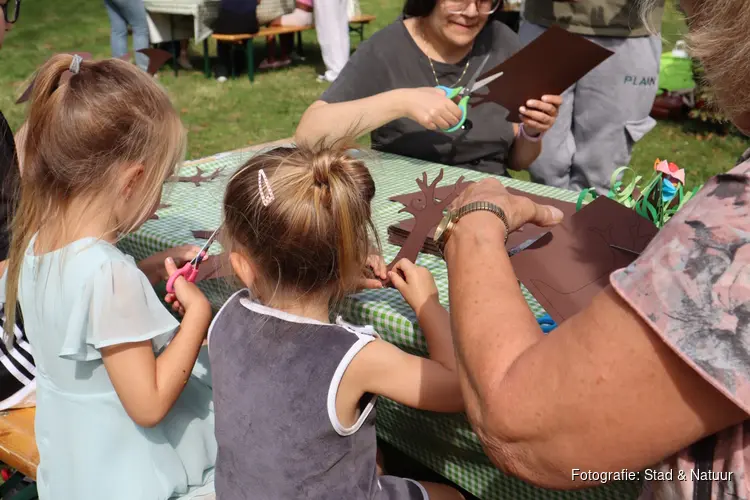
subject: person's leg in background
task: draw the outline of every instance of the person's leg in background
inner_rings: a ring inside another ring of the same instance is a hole
[[[348,7],[347,0],[315,0],[313,13],[317,36],[326,70],[319,78],[331,82],[336,79],[348,61],[350,50]]]
[[[539,157],[532,164],[529,169],[532,181],[543,184],[562,188],[569,189],[571,181],[571,167],[576,149],[573,132],[573,121],[574,107],[578,103],[574,100],[575,90],[575,85],[562,93],[563,102],[559,110],[557,119],[552,128],[545,133],[542,144],[542,150]],[[523,21],[520,26],[519,33],[522,44],[526,45],[545,32],[545,28]]]
[[[146,71],[148,67],[148,56],[147,56],[136,51],[150,47],[147,14],[142,0],[105,0],[105,4],[110,15],[110,21],[112,25],[112,35],[113,57],[120,57],[127,54],[127,25],[131,26],[133,34],[133,49],[135,53],[135,59],[136,63],[142,70]],[[118,30],[117,50],[123,51],[115,54],[115,22],[117,22],[117,32]],[[124,32],[124,36],[120,36],[123,24],[125,25]]]
[[[578,190],[593,187],[601,194],[606,194],[610,188],[612,174],[617,168],[629,165],[634,144],[652,129],[657,123],[649,116],[658,88],[659,63],[662,45],[659,36],[629,38],[609,38],[599,37],[591,39],[616,53],[579,81],[576,87],[575,105],[573,118],[576,149],[571,174],[571,189]]]
[[[111,35],[110,39],[112,56],[114,58],[120,58],[128,53],[128,27],[127,22],[121,13],[119,7],[114,0],[104,0],[104,2],[110,22],[111,28]]]
[[[189,52],[189,40],[185,39],[186,40],[180,40],[180,50],[179,54],[178,62],[181,68],[188,70],[193,69],[193,67],[190,61]]]

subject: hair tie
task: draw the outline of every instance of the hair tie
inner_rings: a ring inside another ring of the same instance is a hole
[[[69,69],[73,74],[78,74],[80,70],[80,65],[83,60],[83,59],[80,55],[76,54],[73,57],[73,59],[70,64]]]
[[[269,206],[271,202],[273,202],[275,198],[268,179],[263,169],[258,170],[258,188],[260,197],[264,207]]]

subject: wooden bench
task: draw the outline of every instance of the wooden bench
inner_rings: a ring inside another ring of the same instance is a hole
[[[29,408],[0,412],[0,462],[18,470],[5,484],[0,485],[0,498],[8,498],[4,493],[22,482],[24,477],[36,479],[37,466],[39,462],[39,456],[34,433],[35,408]],[[37,498],[35,483],[20,491],[12,500],[29,500]]]
[[[231,61],[230,65],[232,78],[235,78],[234,55],[237,46],[243,46],[246,53],[249,80],[254,82],[254,55],[251,44],[252,39],[296,33],[296,50],[299,56],[303,57],[302,32],[314,29],[314,25],[307,25],[303,26],[270,26],[261,28],[257,34],[237,34],[231,35],[213,34],[212,38],[218,42],[232,43],[230,54]],[[359,33],[360,41],[364,40],[364,27],[377,18],[371,15],[362,15],[351,18],[349,28],[350,32]],[[211,70],[207,39],[203,43],[204,55],[204,70],[206,78],[211,78]]]

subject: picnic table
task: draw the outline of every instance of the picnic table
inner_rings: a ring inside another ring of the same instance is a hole
[[[218,15],[220,0],[144,0],[144,5],[148,15],[149,32],[151,44],[176,40],[193,39],[197,43],[207,40],[213,32],[211,26]],[[295,7],[295,0],[263,0],[259,5],[256,13],[261,26],[284,14],[292,12]],[[349,0],[348,10],[350,18],[360,15],[359,6],[359,0]]]
[[[438,414],[410,409],[381,397],[378,408],[377,423],[378,436],[407,455],[484,500],[527,499],[583,499],[600,500],[637,498],[640,487],[638,483],[612,483],[593,489],[571,492],[564,492],[538,489],[500,472],[490,462],[464,416]],[[213,181],[201,183],[200,188],[187,182],[168,184],[162,203],[172,205],[157,212],[160,219],[147,221],[139,231],[123,240],[120,247],[138,259],[173,246],[190,243],[199,245],[205,243],[193,237],[191,230],[215,230],[220,223],[223,192],[231,173],[253,155],[255,151],[241,151],[220,154],[206,159],[187,163],[180,172],[180,176],[193,176],[199,170],[208,176],[219,169],[220,173]],[[374,222],[378,231],[386,262],[394,257],[399,248],[387,243],[387,227],[409,216],[398,212],[403,206],[387,200],[391,196],[419,190],[415,181],[425,171],[430,181],[444,168],[444,178],[441,185],[454,182],[462,175],[468,180],[481,180],[487,174],[453,167],[447,167],[410,158],[368,152],[362,154],[375,180],[376,194],[372,207]],[[393,289],[363,291],[344,302],[342,314],[349,322],[373,325],[384,339],[411,353],[426,355],[426,344],[416,324],[415,315],[397,291]],[[421,255],[417,264],[427,267],[434,275],[442,303],[448,307],[448,283],[446,266],[442,259],[429,255]],[[555,188],[502,177],[502,183],[527,192],[573,202],[577,194]],[[214,306],[219,307],[238,286],[224,280],[208,280],[198,283]],[[545,311],[524,288],[524,295],[531,309],[538,318]],[[213,244],[210,254],[221,252],[220,245]]]

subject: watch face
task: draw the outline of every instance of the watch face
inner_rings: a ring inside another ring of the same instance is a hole
[[[444,235],[445,230],[450,222],[453,215],[449,212],[444,215],[444,216],[435,230],[434,239],[436,243],[441,241],[441,240]]]

